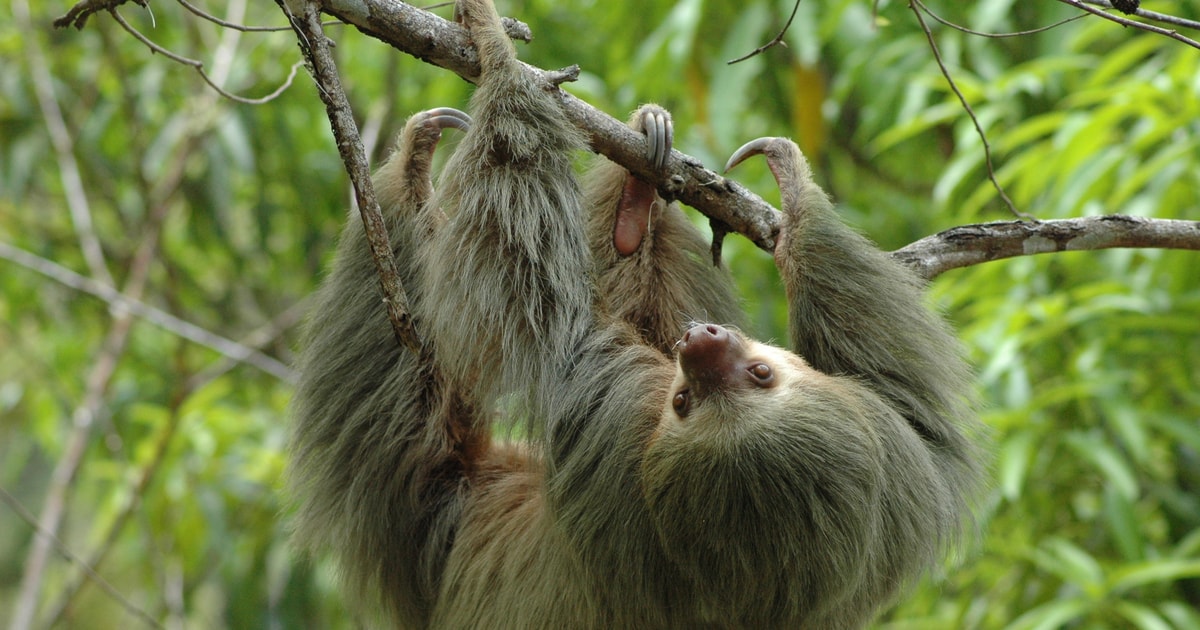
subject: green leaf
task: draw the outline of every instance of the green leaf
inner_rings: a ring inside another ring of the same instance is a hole
[[[1200,577],[1200,559],[1175,560],[1165,559],[1145,563],[1114,571],[1113,590],[1117,592],[1124,592],[1146,585],[1174,582],[1184,579]]]
[[[1085,434],[1076,432],[1068,436],[1067,443],[1076,454],[1089,463],[1127,500],[1131,501],[1137,498],[1139,491],[1137,479],[1125,458],[1109,444],[1094,434]]]
[[[1036,436],[1033,432],[1026,430],[1017,432],[1015,436],[1003,442],[999,456],[998,463],[1001,493],[1007,501],[1015,501],[1020,497],[1029,468]]]
[[[1040,547],[1032,552],[1033,559],[1038,566],[1067,582],[1080,587],[1084,592],[1098,596],[1103,592],[1104,572],[1101,566],[1089,553],[1073,543],[1062,538],[1054,537],[1049,539]]]
[[[1161,50],[1161,43],[1152,37],[1137,37],[1129,40],[1124,44],[1113,50],[1106,51],[1100,59],[1100,63],[1091,74],[1085,87],[1114,89],[1122,83],[1126,83],[1133,67],[1147,57]]]
[[[1164,616],[1168,618],[1175,628],[1182,630],[1200,630],[1200,613],[1193,604],[1189,603],[1174,601],[1168,601],[1159,605],[1159,609],[1162,610]]]
[[[1133,561],[1142,560],[1144,553],[1145,539],[1142,534],[1136,511],[1135,505],[1110,486],[1105,488],[1104,495],[1104,507],[1105,519],[1108,524],[1110,532],[1124,559]]]
[[[1138,628],[1142,630],[1172,630],[1172,626],[1154,611],[1145,605],[1129,601],[1120,601],[1114,606],[1118,613]]]
[[[1023,614],[1010,624],[1005,626],[1005,630],[1054,630],[1081,619],[1087,614],[1090,604],[1076,599],[1059,599],[1036,607]]]

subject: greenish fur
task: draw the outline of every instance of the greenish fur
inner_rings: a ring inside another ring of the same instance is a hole
[[[715,322],[731,326],[742,326],[744,318],[735,295],[732,280],[725,266],[713,268],[709,245],[676,203],[668,203],[655,193],[653,206],[645,210],[650,214],[648,232],[642,245],[631,256],[621,256],[612,245],[613,229],[624,181],[630,175],[624,168],[599,156],[588,171],[584,184],[590,246],[595,259],[597,289],[610,313],[634,326],[648,343],[671,355],[673,346],[684,331],[686,323],[697,321]],[[630,126],[640,132],[646,132],[642,121],[646,111],[666,111],[653,105],[642,105],[630,119]]]
[[[453,395],[432,361],[422,361],[397,343],[382,305],[377,273],[370,256],[360,219],[350,216],[338,247],[337,262],[315,299],[298,365],[300,376],[292,405],[297,420],[291,444],[290,483],[298,502],[294,536],[299,545],[310,550],[334,549],[348,593],[358,595],[365,604],[375,604],[379,591],[388,593],[381,603],[390,616],[408,626],[423,626],[436,599],[445,555],[441,550],[450,544],[467,492],[462,445],[470,442],[469,427],[487,430],[467,404]],[[423,124],[423,115],[410,119],[389,162],[376,174],[375,181],[402,280],[412,299],[421,300],[420,287],[410,254],[443,218],[426,204],[433,191],[429,178],[431,154],[441,131]]]
[[[433,193],[428,164],[437,133],[415,116],[375,180],[427,354],[419,359],[394,342],[360,226],[347,225],[333,271],[318,295],[300,359],[290,480],[298,501],[295,536],[307,550],[332,550],[350,591],[381,605],[391,623],[405,628],[861,628],[909,582],[936,562],[967,520],[967,500],[977,482],[968,371],[945,324],[922,305],[920,281],[839,222],[793,143],[778,139],[765,152],[783,187],[784,232],[775,255],[790,299],[793,353],[740,337],[746,356],[772,366],[776,379],[770,388],[732,387],[698,401],[684,419],[671,406],[685,376],[665,347],[690,318],[739,319],[722,270],[694,264],[703,241],[674,207],[661,207],[642,251],[622,261],[612,250],[612,206],[627,175],[616,165],[601,165],[581,193],[570,163],[582,143],[549,90],[521,72],[490,0],[460,0],[457,9],[480,54],[483,71],[471,105],[473,122]],[[532,437],[524,445],[493,441],[489,427],[501,404],[513,416],[527,419]]]

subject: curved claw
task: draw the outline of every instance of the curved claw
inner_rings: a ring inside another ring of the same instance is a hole
[[[472,122],[470,116],[464,112],[453,108],[445,107],[429,109],[424,113],[426,117],[426,122],[432,123],[439,129],[454,128],[465,132],[469,130]]]
[[[724,172],[728,172],[742,162],[755,155],[766,154],[772,145],[783,139],[774,137],[761,137],[746,143],[740,147],[733,153],[724,166]]]
[[[817,204],[829,204],[829,200],[812,179],[812,175],[807,161],[797,145],[788,138],[778,137],[763,137],[748,142],[735,151],[724,167],[727,172],[751,156],[761,154],[766,158],[768,166],[780,189],[781,208],[785,215],[807,211]]]
[[[650,232],[651,219],[656,207],[665,207],[657,203],[660,198],[654,186],[625,171],[625,176],[616,210],[613,232],[613,247],[620,256],[628,256],[638,251],[643,241]],[[672,149],[673,137],[673,125],[670,113],[662,107],[652,104],[646,104],[639,108],[631,117],[629,125],[633,130],[642,132],[646,137],[645,156],[651,164],[653,170],[660,171],[664,169]]]
[[[660,170],[664,168],[671,151],[673,143],[673,123],[668,111],[655,107],[646,109],[643,114],[642,124],[647,140],[646,156],[652,163],[655,169]]]

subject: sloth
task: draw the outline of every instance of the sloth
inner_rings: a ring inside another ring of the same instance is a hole
[[[523,71],[490,0],[459,0],[455,10],[479,53],[481,71],[468,115],[442,107],[411,117],[375,183],[425,350],[416,354],[396,345],[383,309],[361,225],[347,225],[330,275],[318,294],[300,357],[290,472],[297,542],[306,550],[333,552],[347,592],[400,628],[861,628],[946,552],[970,519],[970,500],[980,478],[969,370],[946,322],[923,305],[923,281],[841,222],[796,145],[784,138],[758,138],[734,152],[727,167],[761,154],[781,187],[782,230],[773,254],[788,298],[790,348],[755,341],[733,325],[741,318],[726,271],[705,262],[704,240],[675,206],[616,164],[600,163],[580,185],[572,161],[586,143],[562,112],[552,85]],[[664,164],[670,151],[671,121],[663,109],[645,105],[631,118],[655,163]],[[445,128],[466,130],[434,188],[430,159]],[[519,439],[497,437],[505,423],[520,423]]]

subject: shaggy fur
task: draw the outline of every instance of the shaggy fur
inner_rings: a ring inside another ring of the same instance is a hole
[[[588,218],[589,242],[595,259],[597,288],[609,312],[633,325],[649,345],[657,347],[669,356],[688,322],[703,321],[735,326],[742,325],[744,317],[734,293],[732,280],[723,264],[715,269],[710,259],[709,245],[676,203],[668,203],[658,195],[654,187],[629,174],[624,168],[599,156],[588,172],[583,186]],[[664,159],[671,148],[671,119],[667,111],[655,105],[644,105],[633,114],[629,123],[634,130],[658,137],[647,139],[652,159]],[[636,221],[642,235],[639,246],[632,254],[622,255],[614,245],[616,227],[619,220]]]
[[[347,226],[332,275],[319,294],[301,358],[291,476],[299,502],[296,537],[308,549],[333,551],[351,590],[381,603],[391,623],[410,628],[861,628],[910,580],[935,563],[967,518],[966,501],[977,479],[967,369],[945,324],[922,305],[918,279],[840,223],[794,144],[781,138],[758,141],[734,156],[765,155],[783,189],[784,231],[775,255],[789,296],[794,354],[709,323],[688,329],[671,360],[665,338],[691,317],[737,318],[721,271],[694,265],[699,236],[670,237],[676,211],[659,202],[636,252],[615,254],[614,210],[629,177],[613,166],[583,202],[570,162],[583,141],[561,112],[550,86],[525,78],[490,0],[459,0],[457,12],[479,51],[482,73],[471,104],[472,124],[430,197],[429,158],[441,127],[422,114],[409,122],[395,155],[376,177],[427,354],[419,359],[396,345],[384,314],[360,226]],[[494,415],[528,423],[527,442],[512,444],[491,437]]]

